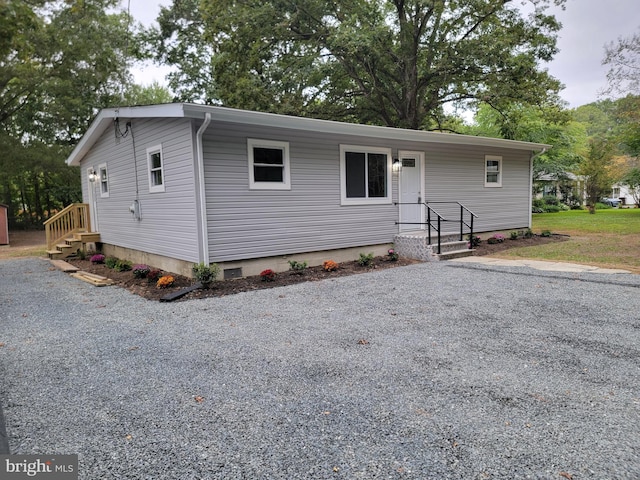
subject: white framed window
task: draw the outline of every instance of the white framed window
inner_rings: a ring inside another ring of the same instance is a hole
[[[620,196],[620,187],[613,187],[612,190],[612,198],[619,198]]]
[[[502,156],[497,156],[485,155],[485,187],[502,187]]]
[[[391,204],[391,168],[392,154],[389,148],[346,145],[340,145],[341,205]]]
[[[150,193],[165,192],[165,179],[163,170],[164,166],[162,150],[162,145],[147,148],[148,176],[149,174],[149,189]]]
[[[100,187],[100,196],[103,198],[109,197],[109,183],[107,167],[106,163],[98,165],[98,179]]]
[[[254,139],[247,139],[248,151],[249,183],[249,189],[276,190],[291,190],[290,171],[290,165],[289,142]]]

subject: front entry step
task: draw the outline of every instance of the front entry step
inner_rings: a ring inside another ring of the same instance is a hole
[[[459,240],[459,234],[446,235],[441,236],[440,255],[438,253],[437,237],[432,236],[430,245],[426,232],[400,233],[394,237],[394,246],[399,255],[423,261],[434,261],[445,260],[473,255],[473,250],[468,248],[468,242],[463,240]]]

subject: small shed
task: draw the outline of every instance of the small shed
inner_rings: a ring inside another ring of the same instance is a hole
[[[0,245],[9,245],[8,222],[8,206],[6,205],[0,204]]]

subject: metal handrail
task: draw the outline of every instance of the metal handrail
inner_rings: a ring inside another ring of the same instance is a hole
[[[427,208],[427,221],[418,223],[413,222],[409,223],[412,224],[427,225],[428,243],[431,244],[431,228],[437,231],[437,253],[441,254],[441,222],[458,222],[460,225],[460,231],[459,240],[462,241],[464,234],[464,226],[468,227],[470,232],[469,235],[473,240],[473,230],[474,218],[478,218],[478,215],[473,212],[468,208],[459,202],[447,201],[436,201],[432,202],[425,202],[421,203]],[[446,219],[429,204],[456,204],[460,206],[460,216],[459,220]],[[437,228],[433,223],[431,219],[431,211],[437,216]],[[408,204],[415,205],[420,203],[395,202],[395,205]],[[469,224],[465,220],[465,212],[469,213]],[[473,241],[469,241],[469,249],[473,248]],[[406,222],[396,222],[396,224],[409,224]]]

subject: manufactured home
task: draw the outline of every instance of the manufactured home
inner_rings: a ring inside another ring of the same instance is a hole
[[[444,234],[454,234],[459,245],[467,246],[461,235],[473,232],[526,228],[531,226],[532,159],[550,145],[498,139],[353,124],[191,104],[163,104],[102,110],[67,160],[67,164],[80,167],[84,203],[69,207],[67,216],[75,216],[73,221],[67,220],[79,234],[74,241],[96,241],[105,253],[189,276],[194,262],[219,263],[227,278],[257,274],[263,269],[286,270],[290,259],[314,264],[358,258],[359,253],[383,254],[394,243],[402,254],[424,259],[438,258],[437,244],[450,243]],[[54,227],[49,240],[53,245],[69,232],[62,227]]]

